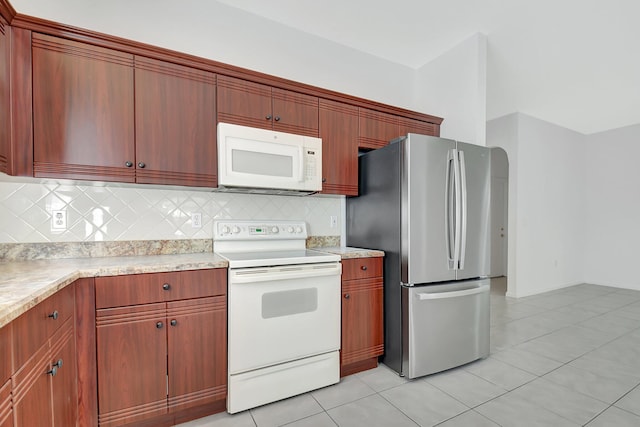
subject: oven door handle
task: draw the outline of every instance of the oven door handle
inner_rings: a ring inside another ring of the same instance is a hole
[[[229,284],[239,284],[304,278],[336,275],[340,276],[341,272],[341,263],[328,263],[326,264],[298,265],[277,267],[237,269],[230,269],[228,274],[229,280]]]

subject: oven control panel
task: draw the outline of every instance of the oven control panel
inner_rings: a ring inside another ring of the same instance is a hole
[[[307,239],[307,230],[306,223],[302,221],[268,220],[270,221],[241,221],[221,220],[219,221],[214,221],[214,240],[266,240],[289,239]]]

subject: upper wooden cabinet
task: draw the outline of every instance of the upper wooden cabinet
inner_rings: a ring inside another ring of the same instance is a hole
[[[9,34],[10,28],[0,16],[0,172],[9,173],[9,163],[11,155],[10,142],[10,48],[10,41]]]
[[[359,133],[358,144],[359,148],[368,149],[376,149],[388,145],[390,141],[408,133],[416,133],[433,136],[439,136],[439,125],[414,119],[403,117],[366,109],[360,108],[359,113]]]
[[[34,177],[70,178],[108,181],[135,182],[135,168],[126,166],[135,160],[133,56],[120,52],[35,33],[32,37],[33,49],[33,115],[34,137]]]
[[[316,137],[318,136],[318,98],[303,94],[226,76],[219,76],[217,105],[218,109],[218,122],[237,124]]]
[[[141,183],[217,187],[216,109],[216,74],[151,59],[135,56],[135,122],[136,182]]]
[[[326,194],[340,194],[354,196],[358,196],[358,108],[350,105],[327,100],[319,99],[319,120],[320,136],[323,142],[323,151],[322,192]]]

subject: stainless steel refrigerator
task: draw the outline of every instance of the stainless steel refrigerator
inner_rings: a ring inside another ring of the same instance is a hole
[[[489,285],[490,251],[489,228],[491,157],[489,148],[445,139],[409,133],[385,147],[362,154],[359,158],[359,197],[347,198],[347,245],[384,250],[385,350],[382,362],[402,375],[413,378],[449,369],[487,356],[489,352]]]

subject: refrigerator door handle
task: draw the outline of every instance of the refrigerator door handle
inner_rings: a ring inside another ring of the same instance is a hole
[[[458,160],[458,150],[453,149],[455,158],[453,162],[454,176],[455,208],[454,243],[454,251],[453,258],[454,270],[459,270],[460,259],[461,237],[461,178],[460,163]]]
[[[460,251],[459,262],[459,269],[464,269],[467,229],[467,193],[466,170],[465,156],[463,151],[458,150],[460,166],[461,198],[460,196],[461,204],[461,227],[460,232],[461,238],[459,250]]]
[[[489,291],[489,285],[484,284],[480,286],[468,289],[461,290],[448,292],[439,292],[433,293],[425,292],[417,293],[416,296],[418,300],[427,300],[442,299],[459,297],[473,295],[478,294]]]
[[[455,239],[455,230],[454,226],[455,222],[454,210],[456,205],[454,197],[455,197],[455,191],[453,187],[456,181],[454,165],[457,161],[456,150],[452,149],[447,152],[447,161],[445,185],[445,228],[448,265],[448,269],[455,269],[455,249],[453,243]],[[453,178],[452,176],[452,172],[454,172]]]

